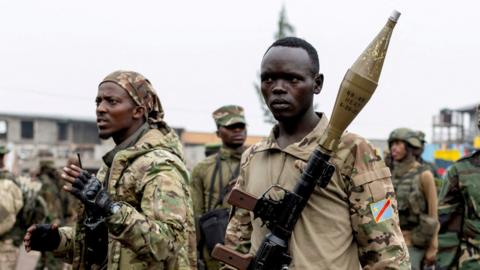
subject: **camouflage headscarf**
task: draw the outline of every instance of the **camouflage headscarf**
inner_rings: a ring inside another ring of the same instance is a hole
[[[127,71],[119,70],[113,72],[105,77],[99,85],[106,82],[112,82],[118,85],[124,89],[134,101],[137,105],[145,108],[145,117],[151,128],[169,128],[163,119],[164,113],[160,100],[149,80],[139,73],[132,71]]]

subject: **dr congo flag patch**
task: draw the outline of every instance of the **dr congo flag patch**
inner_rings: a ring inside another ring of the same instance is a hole
[[[392,202],[390,198],[388,198],[380,201],[376,202],[370,204],[370,208],[374,219],[376,223],[382,222],[389,219],[393,217],[394,213],[392,206]]]

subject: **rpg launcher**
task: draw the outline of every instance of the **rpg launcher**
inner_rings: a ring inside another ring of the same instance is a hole
[[[258,199],[251,195],[238,189],[233,189],[227,201],[232,205],[252,211],[255,218],[260,218],[270,231],[264,239],[255,256],[239,253],[220,244],[216,246],[212,253],[213,257],[229,265],[241,270],[287,270],[292,260],[289,252],[288,243],[294,227],[316,186],[323,188],[327,186],[335,170],[335,166],[329,162],[331,156],[338,146],[341,136],[347,127],[363,108],[373,94],[377,86],[393,29],[400,15],[398,11],[393,11],[386,24],[375,38],[347,72],[340,86],[333,110],[331,119],[326,131],[322,136],[318,147],[313,151],[299,180],[292,192],[285,190],[283,200],[274,200],[264,195]],[[271,188],[279,188],[277,185]]]

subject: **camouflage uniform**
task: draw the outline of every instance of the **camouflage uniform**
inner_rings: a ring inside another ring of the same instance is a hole
[[[118,211],[105,219],[108,230],[108,269],[196,269],[195,238],[193,212],[188,185],[189,175],[184,164],[181,144],[176,134],[163,120],[163,112],[158,98],[149,82],[141,75],[134,72],[118,71],[107,76],[103,82],[108,81],[114,82],[126,90],[136,103],[146,108],[147,122],[132,135],[104,156],[105,163],[97,173],[97,177],[107,188],[110,198],[122,205]],[[85,227],[83,223],[85,212],[79,214],[79,219],[75,227],[60,227],[61,242],[55,253],[59,256],[63,256],[72,264],[74,269],[85,269]]]
[[[441,226],[439,237],[439,258],[438,263],[439,269],[457,269],[461,270],[474,269],[480,269],[480,189],[479,185],[480,173],[480,151],[477,151],[471,155],[463,158],[452,165],[448,172],[444,185],[440,194],[439,217]],[[480,105],[477,114],[480,128]]]
[[[478,151],[473,154],[463,158],[456,162],[449,170],[440,196],[439,217],[441,225],[439,237],[439,258],[438,263],[439,269],[480,269],[480,188],[479,184],[480,174],[480,152]]]
[[[390,178],[390,172],[372,146],[364,139],[352,133],[346,133],[342,138],[338,149],[334,152],[331,160],[336,167],[336,171],[327,187],[323,189],[317,186],[298,220],[289,242],[289,251],[293,259],[289,269],[359,269],[362,265],[363,269],[409,269],[408,252],[399,227],[397,207],[394,191]],[[278,131],[276,126],[268,138],[250,147],[242,156],[241,171],[236,186],[242,190],[259,197],[273,185],[279,185],[291,191],[299,179],[301,164],[305,163],[317,145],[328,124],[326,117],[322,114],[320,121],[314,129],[301,140],[282,149],[278,145],[275,138]],[[249,225],[248,221],[252,221],[253,230],[251,236],[251,244],[250,253],[255,254],[268,231],[267,227],[262,227],[261,221],[245,217],[241,212],[237,212],[228,225],[226,244],[238,250],[247,249],[242,246],[243,239],[248,239]],[[390,218],[385,220],[378,219],[379,215],[373,216],[371,206],[384,201],[391,211]],[[273,190],[267,194],[275,200],[283,196],[281,191]]]
[[[66,192],[62,192],[62,187],[63,183],[55,167],[52,153],[45,151],[40,151],[39,156],[39,170],[34,179],[38,181],[42,184],[42,187],[38,194],[45,202],[47,210],[47,215],[43,222],[48,223],[64,224],[68,214],[68,209],[72,200],[70,200],[71,197]],[[51,252],[42,252],[42,254],[37,265],[36,269],[40,270],[45,269],[53,270],[58,269],[63,269],[63,262],[55,257]]]
[[[407,152],[407,156],[401,161],[393,161],[392,180],[397,196],[397,200],[400,222],[400,226],[409,250],[411,264],[412,270],[420,270],[427,250],[431,253],[436,253],[437,249],[437,238],[438,224],[437,207],[438,201],[435,195],[432,197],[428,187],[435,188],[433,176],[430,171],[426,170],[417,160],[412,152],[421,148],[421,141],[417,138],[417,134],[412,130],[407,128],[398,128],[391,132],[388,141],[390,147],[395,140],[403,141],[408,146],[411,152]]]
[[[222,145],[218,153],[210,156],[198,163],[192,170],[192,179],[191,186],[194,209],[194,213],[197,218],[209,211],[214,209],[227,208],[231,208],[225,199],[227,191],[229,185],[238,175],[241,156],[245,149],[242,147],[238,149],[232,149]],[[224,106],[218,109],[213,113],[213,117],[217,126],[227,126],[239,123],[246,124],[243,109],[239,106],[230,105]],[[213,270],[221,268],[219,262],[210,258],[207,249],[202,247],[203,251],[202,253],[209,270]],[[213,192],[209,192],[212,186]]]
[[[23,199],[21,190],[13,180],[12,175],[5,169],[1,167],[0,174],[0,251],[0,270],[6,270],[15,269],[16,262],[19,250],[14,244],[9,233],[13,227],[16,221],[16,216],[23,206]],[[7,150],[3,146],[0,146],[0,154],[2,159]]]

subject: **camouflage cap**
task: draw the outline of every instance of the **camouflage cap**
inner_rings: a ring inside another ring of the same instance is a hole
[[[214,119],[217,126],[229,126],[234,124],[241,123],[246,124],[245,118],[244,115],[244,111],[242,107],[237,105],[227,105],[221,107],[214,111],[212,115]]]
[[[119,70],[113,72],[105,77],[99,85],[106,82],[112,82],[120,86],[125,90],[138,106],[143,106],[145,109],[145,116],[149,124],[154,127],[166,127],[166,124],[163,119],[164,113],[160,100],[149,80],[142,75],[133,71],[127,71]]]
[[[0,155],[4,155],[10,152],[10,151],[6,146],[2,145],[0,145]]]
[[[420,139],[418,138],[418,134],[414,130],[407,128],[397,128],[391,132],[389,136],[388,141],[389,146],[395,140],[399,140],[407,142],[410,146],[417,148],[421,148],[422,147],[422,143]]]

